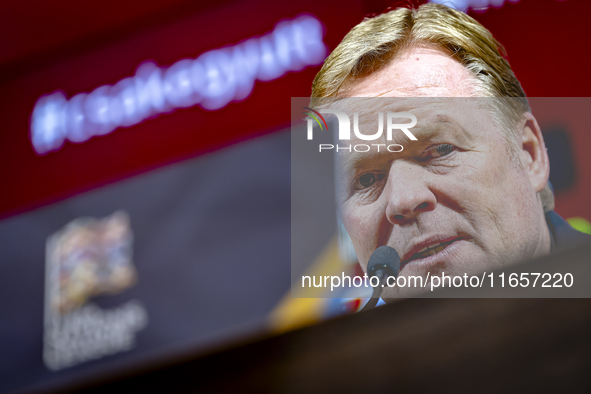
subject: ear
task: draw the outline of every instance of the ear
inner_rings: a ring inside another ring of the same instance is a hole
[[[550,171],[549,160],[546,149],[541,130],[534,116],[530,113],[525,113],[525,120],[522,124],[521,129],[522,134],[521,157],[523,166],[529,177],[530,181],[536,192],[542,191],[546,185],[548,180]]]

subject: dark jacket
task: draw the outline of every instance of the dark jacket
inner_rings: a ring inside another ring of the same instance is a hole
[[[572,226],[556,213],[554,211],[550,211],[545,214],[547,224],[550,231],[552,245],[551,248],[552,251],[560,251],[568,249],[586,242],[591,241],[591,236],[587,234],[575,230]]]

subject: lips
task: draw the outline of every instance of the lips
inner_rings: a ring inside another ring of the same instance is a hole
[[[443,237],[439,236],[437,237],[433,237],[417,243],[403,256],[402,266],[403,266],[414,260],[421,259],[432,256],[442,251],[454,242],[465,238],[457,236],[449,237]]]

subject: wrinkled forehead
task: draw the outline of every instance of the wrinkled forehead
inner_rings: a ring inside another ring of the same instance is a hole
[[[404,51],[398,54],[388,63],[367,76],[351,81],[347,89],[347,96],[354,97],[473,97],[478,96],[477,89],[478,81],[472,73],[452,57],[450,53],[432,46],[419,46]]]
[[[343,97],[337,99],[325,108],[336,109],[351,115],[358,113],[361,119],[377,113],[415,111],[420,111],[421,109],[430,110],[438,108],[443,108],[452,109],[450,108],[469,102],[468,98],[450,97],[402,97]]]

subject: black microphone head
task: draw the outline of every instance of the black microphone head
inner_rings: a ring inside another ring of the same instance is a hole
[[[400,257],[396,250],[389,246],[385,245],[376,249],[370,257],[367,268],[367,273],[369,277],[376,276],[384,277],[384,275],[379,275],[376,271],[381,270],[386,274],[385,276],[392,276],[397,277],[400,270]]]

